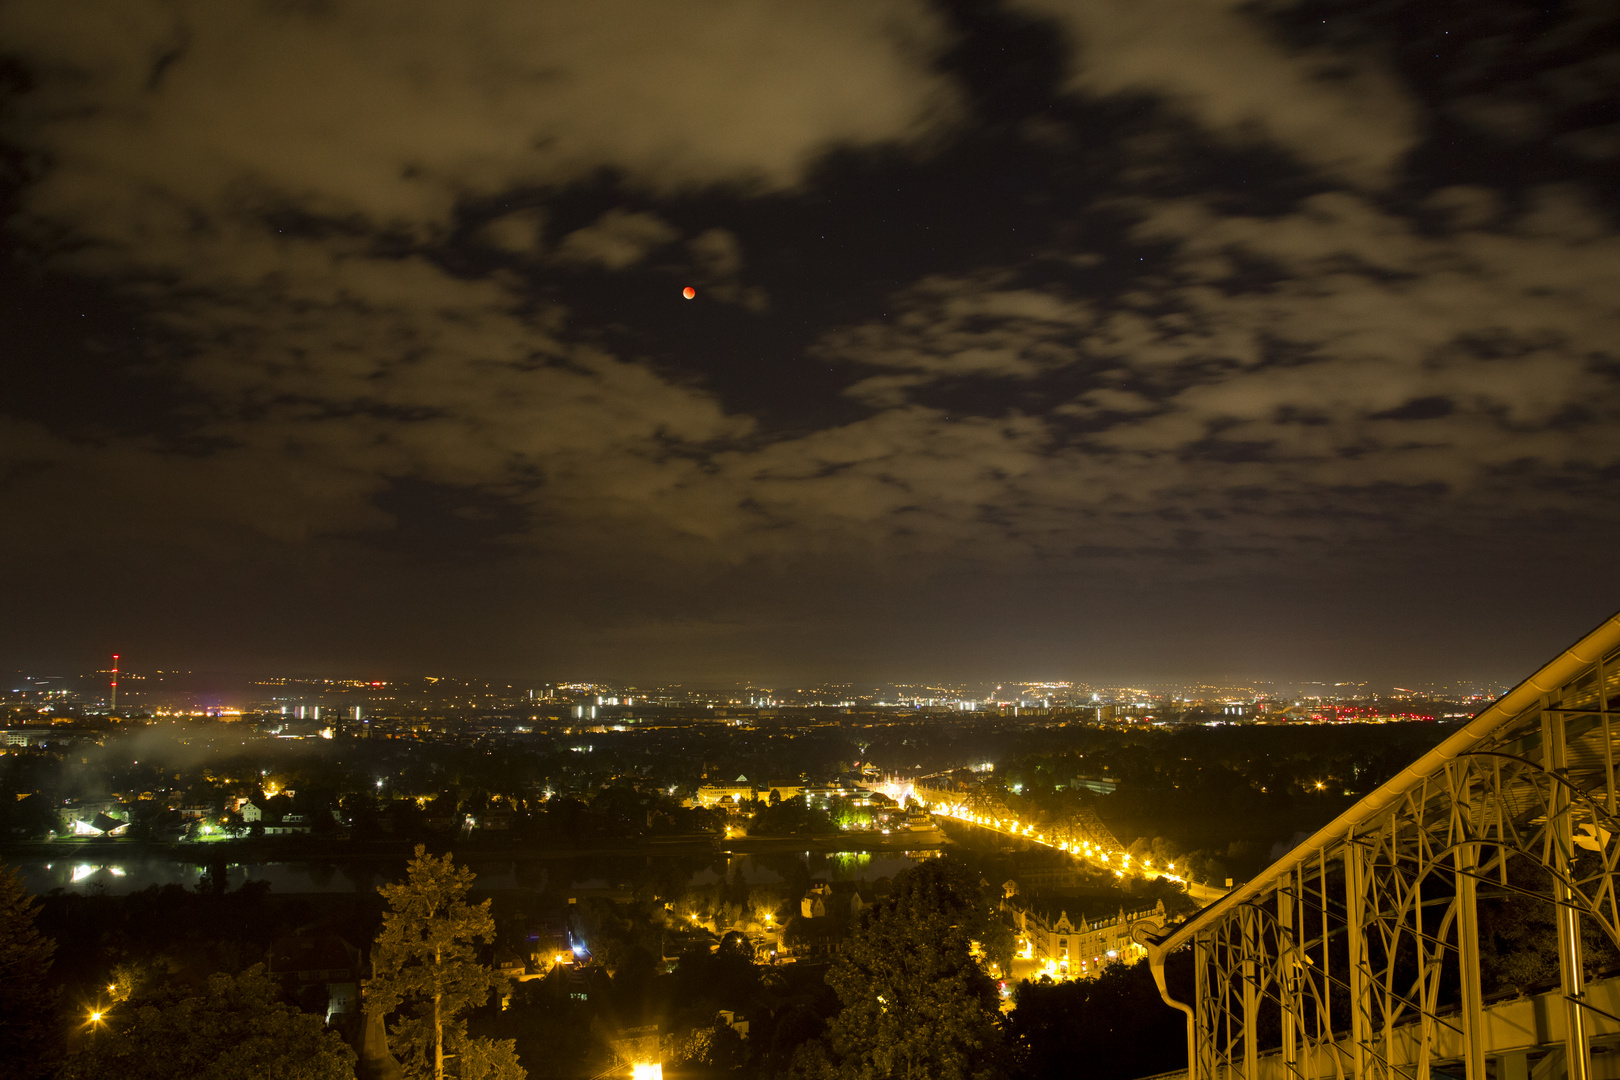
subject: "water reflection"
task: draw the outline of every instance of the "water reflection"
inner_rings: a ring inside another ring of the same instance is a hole
[[[475,888],[481,891],[513,890],[567,894],[611,893],[671,895],[685,888],[700,888],[740,876],[747,884],[804,883],[815,880],[872,882],[892,876],[939,851],[747,854],[709,856],[577,856],[493,861],[467,860],[478,876]],[[96,859],[25,859],[13,862],[30,892],[38,895],[57,890],[80,893],[101,892],[120,895],[171,885],[194,889],[216,874],[227,888],[235,889],[250,881],[266,881],[274,893],[363,893],[404,876],[405,859],[247,863],[217,861],[209,864],[138,854],[109,859],[98,852]]]

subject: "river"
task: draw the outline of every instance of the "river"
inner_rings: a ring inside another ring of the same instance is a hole
[[[612,891],[653,875],[664,881],[683,876],[689,886],[709,885],[740,868],[745,881],[756,885],[784,880],[784,859],[797,859],[811,879],[872,881],[897,874],[932,852],[868,852],[794,853],[789,855],[647,856],[565,856],[529,859],[466,860],[477,875],[475,891],[510,890],[576,892]],[[58,857],[10,859],[29,891],[39,896],[58,889],[71,893],[128,894],[156,886],[196,887],[209,869],[209,864],[132,851],[128,853],[70,852]],[[404,877],[404,859],[381,861],[305,861],[221,862],[230,889],[251,881],[266,881],[274,893],[355,893]]]

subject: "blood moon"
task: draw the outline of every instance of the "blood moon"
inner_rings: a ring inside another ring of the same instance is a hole
[[[696,291],[694,287],[688,286],[682,289],[681,294],[684,298],[689,300],[694,299],[696,295]]]

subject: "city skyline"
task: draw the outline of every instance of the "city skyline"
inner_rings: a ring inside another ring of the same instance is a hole
[[[1261,702],[1298,704],[1305,701],[1442,701],[1480,706],[1510,689],[1506,682],[1407,680],[1411,685],[1379,684],[1365,679],[1178,681],[1111,682],[1079,679],[764,683],[703,680],[642,684],[621,680],[514,679],[445,675],[386,676],[251,675],[126,667],[73,674],[11,673],[1,705],[60,704],[137,714],[201,715],[211,710],[288,711],[287,701],[335,714],[362,706],[368,711],[430,707],[433,702],[465,702],[455,707],[508,711],[584,704],[625,709],[727,705],[766,709],[862,707],[978,709],[1024,705],[1061,709],[1103,704]]]

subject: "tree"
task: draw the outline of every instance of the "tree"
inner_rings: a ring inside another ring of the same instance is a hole
[[[832,819],[826,810],[808,805],[803,796],[794,796],[775,805],[759,805],[757,799],[749,827],[749,834],[767,836],[820,835],[833,832],[835,828]]]
[[[715,1016],[706,1024],[691,1029],[669,1049],[675,1060],[722,1072],[735,1070],[746,1062],[747,1048],[741,1036],[721,1018]]]
[[[1002,1059],[1003,1042],[994,984],[971,955],[971,944],[991,921],[988,908],[973,876],[961,865],[933,859],[896,876],[892,896],[872,910],[826,977],[844,1006],[830,1026],[833,1048],[842,1056],[842,1075],[855,1080],[991,1080],[1005,1074]]]
[[[272,1076],[282,1080],[353,1080],[355,1055],[336,1032],[325,1032],[322,1020],[278,1001],[278,990],[258,964],[239,976],[212,975],[203,994],[160,1005],[114,1007],[99,1020],[106,1030],[89,1030],[85,1047],[67,1059],[62,1080],[97,1080],[114,1076],[122,1080],[166,1080],[179,1075],[196,1080],[256,1080]]]
[[[15,869],[0,868],[0,1064],[0,1076],[28,1078],[46,1074],[51,1040],[51,1015],[56,996],[47,979],[56,945],[34,925],[39,903],[28,895]]]
[[[373,954],[374,977],[365,984],[371,1007],[385,1014],[403,1012],[403,1017],[391,1030],[392,1041],[408,1073],[417,1077],[443,1080],[446,1053],[462,1053],[464,1064],[501,1059],[500,1048],[467,1037],[464,1013],[485,1003],[493,990],[505,989],[506,978],[479,962],[475,942],[493,943],[496,929],[488,900],[474,907],[466,899],[475,875],[469,868],[455,866],[449,853],[438,859],[426,854],[424,845],[416,846],[406,882],[378,888],[391,910],[385,912]],[[513,1058],[509,1066],[517,1072],[491,1072],[490,1078],[524,1075]]]
[[[823,1020],[813,1008],[803,1002],[786,1007],[776,1019],[771,1036],[767,1060],[768,1074],[782,1072],[787,1069],[796,1051],[801,1047],[818,1039],[825,1027]]]
[[[1088,1080],[1119,1080],[1185,1067],[1185,1016],[1163,1003],[1146,960],[1131,966],[1118,962],[1111,963],[1094,979],[1045,984],[1021,982],[1016,994],[1017,1008],[1011,1013],[1010,1026],[1025,1080],[1051,1080],[1072,1075],[1075,1061],[1085,1061]]]
[[[460,1077],[464,1080],[526,1080],[527,1073],[518,1062],[514,1039],[471,1038],[461,1043]]]

